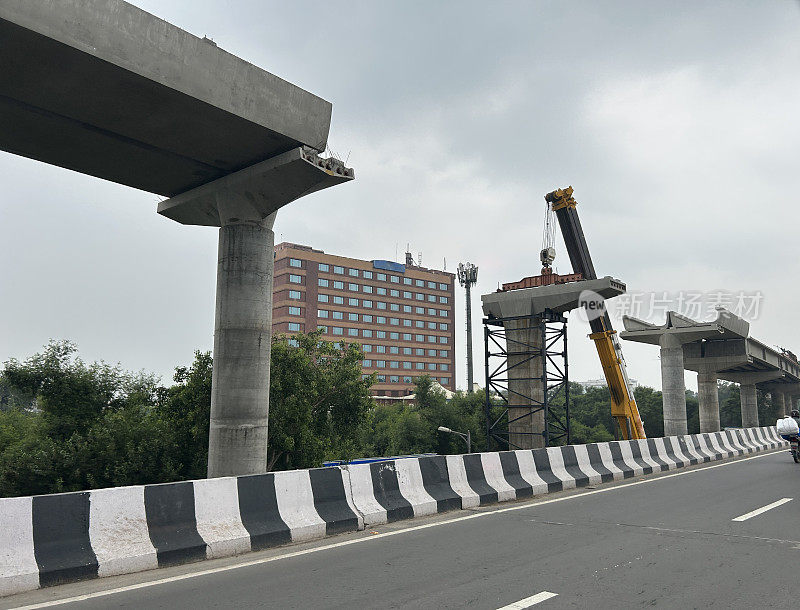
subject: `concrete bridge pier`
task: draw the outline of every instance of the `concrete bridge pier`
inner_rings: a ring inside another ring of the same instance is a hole
[[[784,416],[787,413],[786,408],[786,402],[784,393],[773,389],[770,393],[772,400],[774,412],[776,418]]]
[[[716,371],[707,369],[698,372],[699,425],[701,433],[716,432],[720,430],[719,398],[718,395],[718,379]]]
[[[755,427],[759,426],[759,420],[757,398],[757,385],[763,388],[769,387],[769,383],[781,378],[784,376],[784,372],[780,370],[766,371],[731,373],[725,373],[725,379],[732,382],[738,383],[740,387],[740,398],[742,427]]]
[[[504,326],[506,333],[508,358],[508,425],[510,448],[541,448],[546,446],[545,431],[545,411],[541,410],[531,413],[531,404],[542,404],[544,400],[544,381],[542,377],[543,370],[541,357],[531,357],[531,351],[542,348],[543,340],[538,316],[524,319],[504,321]]]
[[[664,429],[665,436],[684,435],[688,433],[687,422],[683,352],[682,343],[677,337],[669,333],[664,333],[659,339],[661,364]]]

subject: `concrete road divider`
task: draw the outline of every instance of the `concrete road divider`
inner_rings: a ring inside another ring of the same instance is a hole
[[[476,454],[420,457],[324,468],[40,496],[0,499],[0,595],[8,595],[40,587],[232,555],[358,530],[393,521],[519,499],[703,463],[785,446],[773,427],[763,427],[664,438]]]

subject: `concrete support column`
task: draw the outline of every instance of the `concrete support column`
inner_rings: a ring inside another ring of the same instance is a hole
[[[508,355],[507,359],[508,367],[509,407],[508,411],[509,425],[509,440],[511,449],[529,449],[545,447],[545,412],[540,410],[531,415],[531,407],[544,401],[544,386],[542,376],[542,357],[535,357],[529,352],[542,347],[542,339],[538,317],[519,320],[510,320],[505,322]]]
[[[773,413],[776,418],[781,418],[788,414],[786,406],[786,402],[784,393],[779,391],[772,391],[770,392],[772,399],[773,409]]]
[[[263,473],[266,471],[271,337],[274,233],[272,229],[276,212],[261,221],[228,218],[219,231],[219,239],[213,369],[208,464],[208,478]]]
[[[720,422],[718,393],[717,376],[715,371],[700,371],[698,375],[699,420],[700,428],[700,433],[716,432],[720,430]]]
[[[754,384],[740,384],[741,415],[742,421],[742,427],[758,427],[759,425],[756,388]]]
[[[665,436],[683,435],[688,433],[687,422],[684,372],[683,349],[680,341],[667,332],[660,339],[660,352],[661,360],[664,431]]]

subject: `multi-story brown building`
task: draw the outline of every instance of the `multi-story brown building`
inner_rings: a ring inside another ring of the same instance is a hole
[[[274,333],[310,332],[322,327],[328,340],[360,343],[365,354],[362,366],[364,374],[377,373],[377,382],[372,389],[376,396],[406,396],[412,389],[415,376],[428,374],[448,389],[455,390],[454,273],[380,260],[368,261],[333,255],[305,246],[285,242],[275,246],[272,329]]]

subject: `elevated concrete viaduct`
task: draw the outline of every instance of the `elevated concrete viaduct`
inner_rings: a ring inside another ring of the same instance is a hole
[[[662,389],[666,434],[685,434],[686,424],[685,387],[683,369],[698,372],[699,419],[701,432],[712,432],[720,430],[717,384],[719,379],[740,384],[742,427],[758,426],[757,388],[770,393],[776,415],[782,415],[787,409],[785,395],[796,393],[800,379],[800,365],[785,353],[780,352],[749,336],[749,323],[724,309],[717,309],[717,319],[711,322],[697,322],[673,312],[668,312],[666,324],[660,326],[625,316],[623,322],[626,330],[620,333],[621,338],[632,341],[661,345]]]
[[[278,209],[301,196],[354,179],[353,171],[334,159],[322,159],[330,126],[332,104],[223,50],[210,40],[199,38],[121,0],[0,0],[0,149],[167,197],[158,207],[158,213],[184,224],[220,227],[208,477],[262,473],[266,467],[273,258],[273,224]]]

